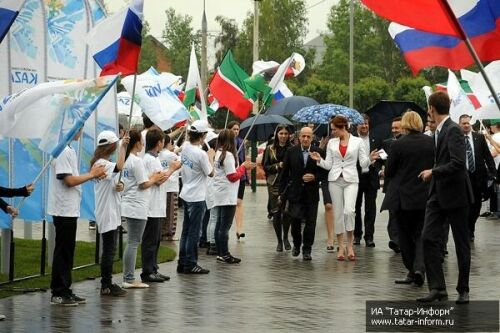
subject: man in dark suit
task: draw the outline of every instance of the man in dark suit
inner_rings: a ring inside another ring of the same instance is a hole
[[[303,127],[300,132],[299,137],[300,144],[290,148],[286,154],[283,163],[282,175],[280,181],[280,201],[287,201],[287,207],[284,212],[291,218],[291,232],[293,239],[294,246],[292,252],[293,257],[300,255],[300,246],[302,245],[303,260],[312,260],[311,251],[314,240],[319,198],[319,183],[326,173],[323,169],[319,167],[315,161],[309,157],[309,152],[318,152],[324,157],[324,152],[319,148],[312,146],[313,132],[311,128],[307,127]],[[305,221],[305,227],[302,235],[301,226],[302,219]]]
[[[388,209],[389,215],[389,220],[387,226],[389,241],[388,245],[393,251],[397,253],[401,252],[399,244],[399,234],[395,211],[391,209]],[[401,121],[402,117],[397,117],[392,120],[391,129],[392,137],[383,141],[382,145],[382,149],[389,155],[391,154],[393,144],[397,139],[401,137]],[[383,193],[387,192],[389,184],[391,180],[387,177],[385,177],[385,169],[379,172],[380,176],[384,178]],[[383,206],[381,210],[384,210]]]
[[[427,202],[424,227],[422,234],[424,257],[428,282],[430,293],[426,296],[416,300],[420,302],[431,302],[437,300],[444,300],[448,298],[442,264],[442,247],[445,230],[442,225],[447,221],[452,228],[458,263],[459,272],[458,281],[456,289],[459,294],[457,304],[469,303],[470,246],[467,221],[469,206],[473,201],[472,191],[466,167],[465,154],[465,143],[461,128],[449,118],[450,98],[445,92],[439,91],[432,94],[428,101],[429,107],[428,112],[430,117],[435,121],[437,126],[434,137],[436,146],[434,167],[421,172],[419,176],[423,181],[430,181],[429,197]]]
[[[361,209],[364,197],[365,208],[364,213],[364,236],[366,247],[376,247],[373,240],[375,228],[376,210],[376,204],[377,192],[380,187],[379,176],[380,167],[378,163],[372,163],[367,169],[362,169],[358,164],[359,185],[355,208],[355,217],[354,244],[359,245],[363,232],[363,223]],[[369,116],[363,113],[364,123],[357,126],[357,136],[362,139],[366,147],[366,151],[370,152],[379,148],[379,142],[369,135]]]
[[[469,237],[472,242],[474,241],[475,225],[480,213],[483,194],[487,193],[488,189],[488,181],[494,179],[496,172],[495,163],[487,144],[485,137],[481,134],[473,132],[470,123],[471,117],[465,114],[459,117],[459,124],[465,136],[465,156],[467,168],[472,187],[475,200],[470,207],[468,218]]]

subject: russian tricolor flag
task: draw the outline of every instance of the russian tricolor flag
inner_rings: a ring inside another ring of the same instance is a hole
[[[462,69],[474,63],[474,61],[462,39],[454,36],[425,32],[395,23],[390,23],[389,32],[402,52],[405,59],[414,74],[424,68],[431,66],[442,66],[454,70]],[[491,61],[500,59],[500,0],[459,0],[461,2],[451,1],[452,8],[462,27],[482,61]]]
[[[141,31],[142,33],[143,0],[131,0],[129,7],[102,21],[91,30],[87,36],[87,43],[89,44],[94,59],[101,68],[101,76],[120,73],[124,76],[136,73],[138,64],[142,41]]]
[[[11,26],[15,20],[19,12],[25,1],[19,0],[0,0],[0,44],[4,38],[7,34]]]

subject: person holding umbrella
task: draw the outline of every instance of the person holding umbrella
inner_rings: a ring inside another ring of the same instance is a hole
[[[345,252],[344,233],[347,233],[347,258],[351,261],[355,261],[355,255],[353,247],[353,238],[355,207],[357,195],[359,179],[356,165],[358,161],[362,168],[368,167],[372,161],[378,158],[378,154],[375,150],[369,154],[361,139],[350,134],[348,120],[345,116],[337,115],[330,122],[331,129],[334,138],[329,141],[326,151],[326,157],[324,160],[319,153],[313,152],[310,153],[311,158],[316,161],[318,165],[324,169],[329,170],[328,176],[329,188],[334,208],[335,232],[336,230],[339,249],[337,259],[341,261],[345,260]]]

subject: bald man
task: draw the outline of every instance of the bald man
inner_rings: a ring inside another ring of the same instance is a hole
[[[286,153],[283,163],[282,175],[280,182],[280,198],[282,202],[286,201],[285,218],[290,218],[291,222],[291,232],[294,244],[292,254],[295,257],[299,255],[302,246],[303,259],[307,261],[312,259],[311,253],[314,240],[319,198],[319,184],[322,178],[326,177],[326,171],[316,165],[318,164],[309,156],[309,152],[317,152],[324,157],[324,150],[310,145],[313,139],[313,130],[307,126],[301,129],[299,136],[299,144],[290,148]],[[305,227],[302,233],[301,226],[301,221],[305,221]]]

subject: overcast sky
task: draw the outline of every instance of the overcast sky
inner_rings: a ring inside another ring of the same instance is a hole
[[[165,24],[165,10],[170,7],[173,7],[177,13],[187,14],[193,17],[193,27],[195,31],[201,28],[201,20],[203,9],[203,0],[145,0],[144,10],[145,14],[145,19],[149,22],[153,36],[160,38]],[[206,0],[206,12],[209,32],[216,34],[219,29],[219,25],[215,21],[215,16],[220,15],[235,19],[240,27],[248,11],[253,11],[254,5],[254,0]],[[305,40],[307,42],[326,30],[326,26],[327,16],[331,7],[338,0],[306,0],[306,5],[308,9],[308,15],[309,23],[307,36]],[[104,0],[108,5],[111,12],[115,12],[128,4],[130,0]]]

